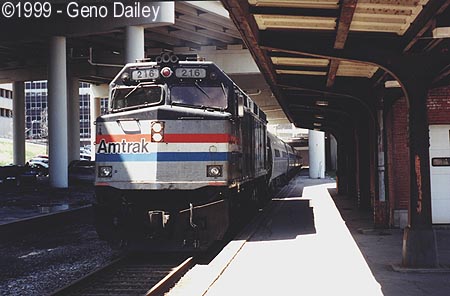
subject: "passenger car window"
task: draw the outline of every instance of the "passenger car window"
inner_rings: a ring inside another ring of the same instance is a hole
[[[275,149],[275,157],[280,157],[280,153],[279,150]]]

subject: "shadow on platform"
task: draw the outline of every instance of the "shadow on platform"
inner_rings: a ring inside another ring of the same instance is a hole
[[[297,236],[302,235],[315,234],[316,232],[314,221],[314,216],[313,209],[310,205],[310,200],[296,198],[298,199],[276,199],[272,200],[272,211],[277,215],[269,215],[260,225],[258,231],[249,241],[253,242],[256,241],[282,240],[291,239],[295,239]]]

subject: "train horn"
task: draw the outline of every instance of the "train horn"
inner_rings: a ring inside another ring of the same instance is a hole
[[[163,55],[162,53],[161,59],[162,57],[162,62],[164,63],[168,63],[171,59],[170,54],[166,53],[164,53]]]

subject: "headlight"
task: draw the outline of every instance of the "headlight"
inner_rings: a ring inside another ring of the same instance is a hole
[[[152,124],[152,128],[153,132],[158,133],[160,133],[162,131],[163,127],[162,123],[160,122],[155,122]]]
[[[159,133],[154,133],[152,136],[152,141],[155,142],[161,142],[163,140],[163,136]]]
[[[222,175],[223,170],[222,165],[208,165],[207,168],[207,177],[221,177]]]
[[[151,124],[151,132],[152,138],[151,136],[152,142],[162,142],[164,139],[164,122],[160,121],[156,121]]]
[[[98,169],[98,177],[104,178],[108,177],[112,177],[112,166],[99,166]]]

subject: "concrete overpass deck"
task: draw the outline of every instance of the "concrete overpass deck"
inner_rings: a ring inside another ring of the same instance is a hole
[[[119,1],[111,3],[100,0],[82,0],[69,2],[56,0],[45,1],[45,7],[37,5],[28,7],[24,1],[19,0],[3,3],[0,20],[0,26],[11,29],[0,32],[0,83],[13,83],[13,110],[14,163],[23,165],[25,161],[25,135],[20,131],[25,130],[25,116],[24,81],[48,79],[48,128],[50,169],[50,183],[53,187],[64,188],[68,186],[66,169],[70,161],[79,159],[79,102],[78,81],[94,83],[91,101],[91,119],[100,116],[100,98],[108,97],[108,84],[125,63],[131,62],[167,51],[186,54],[196,53],[201,57],[214,61],[243,89],[255,95],[255,100],[274,123],[288,123],[286,116],[264,80],[242,41],[239,33],[220,2],[187,1],[135,2]],[[117,7],[131,7],[130,13],[116,14]],[[150,17],[143,14],[144,8],[148,10]]]

